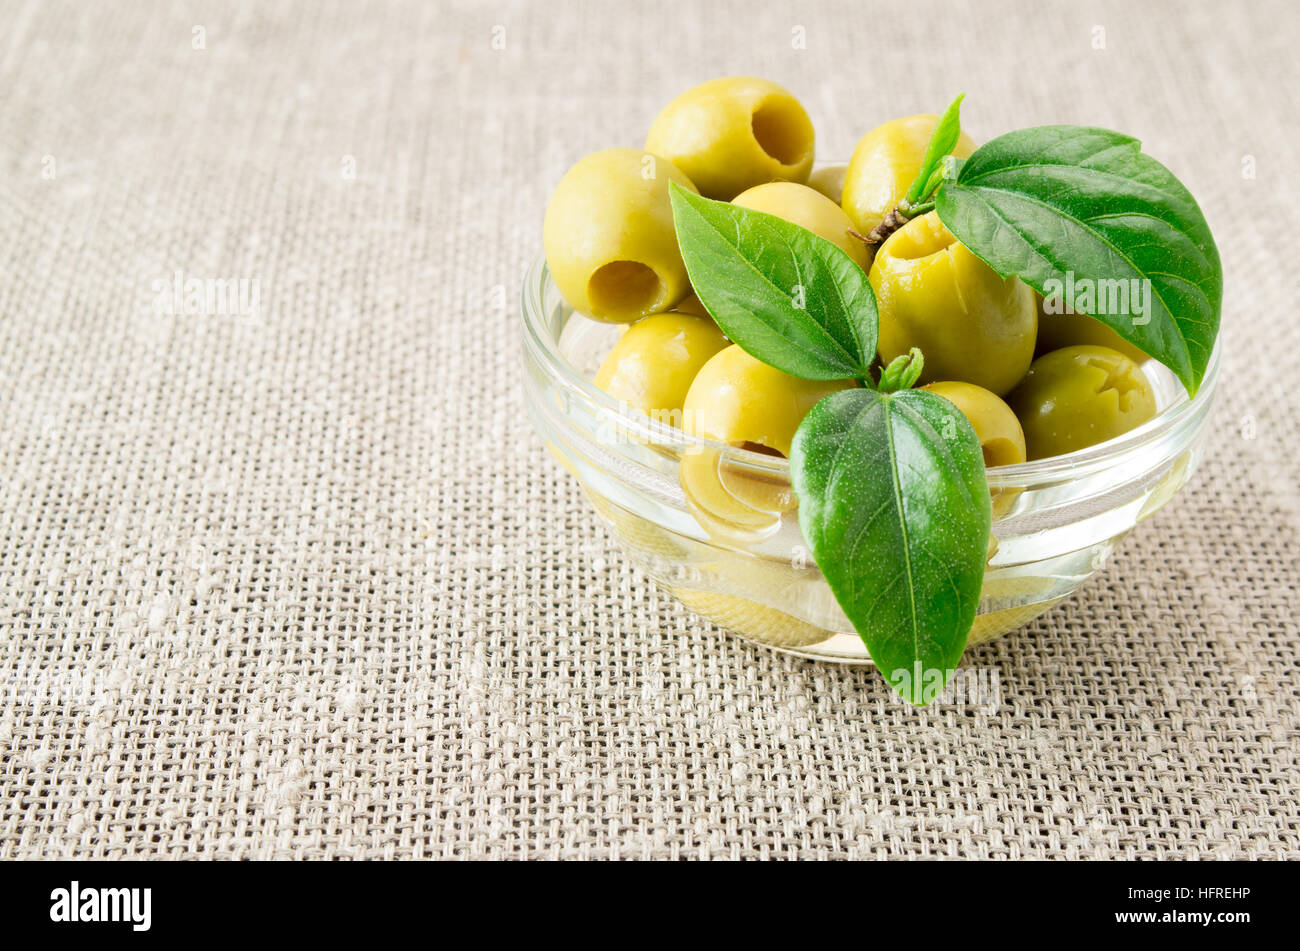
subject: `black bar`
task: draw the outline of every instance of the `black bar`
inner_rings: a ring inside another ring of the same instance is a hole
[[[578,935],[636,935],[644,929],[686,929],[688,920],[703,913],[708,934],[733,936],[769,928],[779,918],[801,928],[855,931],[865,940],[950,940],[981,933],[1076,937],[1184,938],[1196,934],[1232,941],[1261,926],[1275,930],[1289,924],[1290,868],[1281,863],[872,863],[772,864],[723,869],[704,863],[664,870],[651,863],[610,867],[423,863],[60,863],[0,863],[0,919],[9,933],[37,930],[48,936],[95,938],[108,931],[125,940],[193,938],[368,938],[416,927],[433,942],[465,931],[490,939],[517,928],[554,941],[569,927]],[[74,881],[80,901],[92,914],[127,907],[116,922],[65,921]],[[138,928],[144,894],[103,893],[92,889],[149,889],[149,929]]]

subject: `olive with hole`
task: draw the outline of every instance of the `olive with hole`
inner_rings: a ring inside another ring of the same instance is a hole
[[[793,377],[754,358],[734,343],[713,356],[698,372],[687,393],[683,413],[686,428],[692,435],[771,456],[788,457],[797,427],[815,404],[834,391],[856,386],[855,380],[813,381]],[[680,473],[683,490],[697,519],[715,536],[743,537],[747,533],[764,531],[779,524],[780,514],[794,509],[794,497],[787,478],[772,478],[717,450],[699,447],[683,456]]]
[[[594,379],[595,385],[618,400],[667,424],[682,428],[681,412],[690,386],[702,366],[719,351],[728,346],[728,342],[712,319],[683,313],[665,313],[648,317],[630,326],[608,354]]]
[[[733,199],[733,204],[773,215],[799,226],[832,242],[847,254],[864,270],[870,264],[866,244],[849,234],[852,224],[841,207],[819,192],[805,185],[788,182],[772,182],[749,188]]]
[[[626,323],[670,308],[692,291],[677,243],[669,194],[670,181],[695,191],[693,183],[667,159],[637,149],[609,149],[586,156],[570,168],[557,186],[547,206],[543,228],[544,247],[549,271],[564,299],[576,310],[603,321]]]
[[[1138,364],[1114,349],[1095,345],[1077,345],[1055,350],[1035,360],[1024,378],[1007,399],[1022,425],[1029,460],[1038,460],[1083,449],[1119,436],[1156,417],[1157,405],[1153,387]]]
[[[746,189],[768,181],[807,181],[814,158],[814,133],[812,123],[802,105],[783,86],[756,77],[725,77],[704,82],[679,95],[656,117],[647,136],[646,149],[675,163],[695,184],[703,196],[727,202]]]
[[[757,359],[733,343],[710,358],[692,381],[684,403],[688,426],[693,435],[764,453],[788,457],[795,432],[809,410],[825,395],[857,385],[853,380],[821,381],[807,380],[792,376]]]
[[[953,237],[933,211],[908,222],[878,248],[868,277],[876,295],[879,320],[878,345],[880,358],[886,363],[916,347],[922,351],[925,361],[920,383],[955,380],[976,384],[998,395],[1006,394],[1021,380],[1033,358],[1038,317],[1032,290],[1016,277],[1002,278]]]
[[[970,423],[979,442],[986,467],[1013,465],[1025,462],[1028,456],[1023,430],[1015,414],[1004,400],[983,387],[960,381],[940,381],[920,387],[946,399],[958,408]]]
[[[865,236],[902,200],[920,170],[928,144],[939,118],[932,114],[919,114],[896,119],[885,123],[866,133],[857,143],[844,177],[841,204],[858,231]],[[967,158],[975,151],[976,143],[963,131],[951,153],[958,158]]]
[[[986,468],[1020,464],[1027,460],[1027,450],[1023,430],[1015,414],[1004,400],[983,387],[959,381],[940,381],[921,387],[946,399],[955,405],[971,424],[979,443]],[[1005,515],[1021,492],[1019,488],[1003,489],[994,488],[990,491],[994,517]]]

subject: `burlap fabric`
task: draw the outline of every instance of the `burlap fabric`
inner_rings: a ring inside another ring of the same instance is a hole
[[[1299,857],[1297,387],[1299,15],[1295,4],[989,3],[948,11],[925,4],[706,3],[66,4],[42,1],[0,7],[0,686],[0,857]],[[867,126],[967,94],[966,123],[977,138],[1040,122],[1091,123],[1134,132],[1198,194],[1224,251],[1228,355],[1212,450],[1196,480],[1075,598],[1016,634],[968,654],[968,664],[997,678],[998,703],[906,709],[872,671],[799,662],[741,642],[699,622],[639,579],[531,433],[520,401],[517,294],[524,264],[537,254],[546,194],[571,161],[597,147],[638,144],[657,108],[694,81],[740,71],[782,80],[809,105],[823,156],[845,156]],[[186,286],[220,279],[245,280],[245,297],[191,297]]]

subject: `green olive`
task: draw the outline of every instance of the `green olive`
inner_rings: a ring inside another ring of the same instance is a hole
[[[707,81],[679,95],[654,120],[646,141],[646,149],[675,163],[697,186],[701,195],[724,201],[755,185],[776,180],[806,182],[815,154],[813,125],[802,105],[785,89],[773,82],[753,77],[727,77]]]
[[[1141,350],[1121,337],[1117,332],[1095,318],[1083,314],[1062,312],[1062,303],[1054,300],[1052,309],[1055,313],[1049,311],[1043,297],[1035,292],[1039,313],[1036,355],[1040,355],[1072,345],[1095,345],[1108,347],[1121,353],[1140,364],[1148,358]]]
[[[886,214],[897,206],[919,172],[925,152],[938,119],[937,115],[921,114],[896,119],[879,126],[864,135],[855,148],[844,179],[841,203],[857,230],[865,235],[878,225]],[[969,157],[976,148],[975,141],[962,131],[952,154],[961,158]]]
[[[921,383],[952,379],[977,384],[1000,396],[1008,392],[1021,380],[1033,357],[1037,317],[1032,290],[1016,277],[1002,278],[954,238],[933,212],[911,220],[887,239],[877,250],[869,277],[877,298],[879,318],[879,355],[886,363],[916,347],[925,356]]]
[[[848,165],[833,165],[820,168],[813,171],[807,181],[808,186],[813,188],[832,200],[837,204],[841,203]]]
[[[729,343],[711,319],[680,313],[665,313],[648,317],[630,326],[608,354],[594,379],[596,386],[632,407],[681,428],[681,413],[689,387],[700,369],[712,357]]]
[[[748,189],[733,199],[733,204],[770,214],[795,224],[834,243],[864,269],[869,266],[867,247],[863,242],[849,234],[852,225],[848,217],[839,206],[824,195],[805,185],[789,182],[770,182]]]
[[[952,402],[969,421],[980,444],[985,466],[989,468],[1024,463],[1027,458],[1025,438],[1019,421],[1005,401],[985,388],[973,384],[957,381],[941,381],[921,387]],[[999,517],[1007,513],[1021,492],[1019,488],[1001,488],[990,491],[994,517]]]
[[[960,381],[940,381],[921,387],[946,399],[953,403],[969,421],[979,441],[986,467],[1012,465],[1025,462],[1027,457],[1025,437],[1018,419],[1008,405],[999,397],[983,387]]]
[[[1034,460],[1071,452],[1117,437],[1154,418],[1157,408],[1154,390],[1139,366],[1121,353],[1105,346],[1077,345],[1055,350],[1035,360],[1021,384],[1007,397],[1024,430],[1029,459]]]
[[[683,413],[687,429],[692,435],[769,455],[789,457],[794,434],[806,414],[827,394],[857,385],[852,380],[812,381],[793,377],[755,359],[735,344],[718,352],[700,370],[687,393]],[[698,520],[716,536],[763,530],[779,520],[779,514],[794,509],[794,499],[788,480],[774,480],[736,464],[717,450],[701,449],[683,456],[680,472],[683,489]]]
[[[678,247],[669,196],[670,181],[695,190],[690,180],[667,159],[636,149],[610,149],[585,156],[566,173],[553,193],[546,211],[543,232],[545,252],[551,275],[564,298],[574,309],[606,322],[626,323],[668,309],[691,291],[689,281]]]
[[[825,395],[856,385],[852,380],[828,381],[806,380],[789,375],[756,359],[734,343],[714,355],[701,369],[692,382],[684,403],[689,431],[698,436],[757,451],[788,457],[795,432],[809,410]]]

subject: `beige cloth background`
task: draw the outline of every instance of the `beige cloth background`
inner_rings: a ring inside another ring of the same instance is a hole
[[[756,3],[88,4],[39,1],[0,7],[0,734],[0,857],[1300,857],[1298,423],[1298,9],[1293,3],[1017,3]],[[939,108],[964,89],[966,126],[979,138],[1039,122],[1094,123],[1134,132],[1198,194],[1224,251],[1228,358],[1212,453],[1194,482],[1071,602],[967,659],[999,680],[1001,705],[906,709],[872,671],[811,664],[749,646],[699,622],[637,578],[529,430],[519,397],[516,296],[524,265],[539,252],[543,202],[568,163],[596,147],[638,144],[658,107],[692,82],[739,71],[773,77],[801,95],[817,123],[822,156],[846,156],[865,128],[894,115]],[[175,274],[258,281],[259,308],[252,314],[159,314],[156,287]]]

